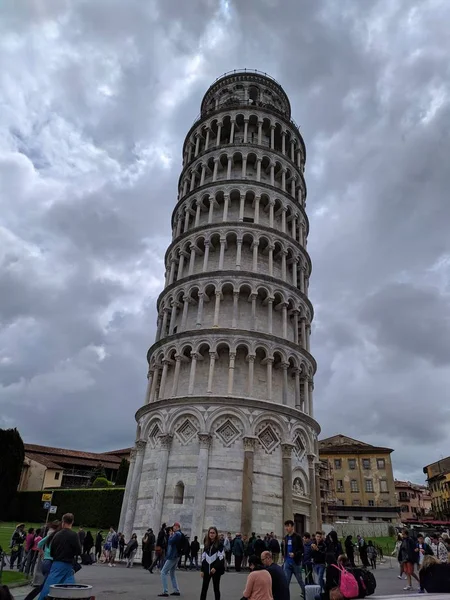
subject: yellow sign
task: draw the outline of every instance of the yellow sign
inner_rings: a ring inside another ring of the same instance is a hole
[[[42,502],[51,502],[52,500],[52,493],[46,493],[42,494]]]

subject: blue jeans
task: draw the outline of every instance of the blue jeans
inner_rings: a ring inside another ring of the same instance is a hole
[[[283,565],[283,570],[288,583],[289,585],[293,574],[294,575],[302,590],[303,597],[305,597],[305,585],[302,578],[302,570],[301,565],[296,565],[294,562],[290,563],[285,561]]]
[[[51,566],[49,575],[45,581],[40,595],[38,600],[45,600],[50,590],[50,585],[63,584],[75,584],[74,573],[72,564],[57,561],[53,561]]]
[[[161,579],[163,587],[163,593],[169,593],[168,586],[168,575],[170,575],[171,583],[173,588],[173,592],[179,592],[179,590],[175,573],[179,558],[178,557],[171,559],[167,559],[161,571]]]
[[[325,564],[315,564],[314,567],[314,573],[317,575],[318,579],[318,585],[320,585],[323,591],[324,589],[324,580]]]

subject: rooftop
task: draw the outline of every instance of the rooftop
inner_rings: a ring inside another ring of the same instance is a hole
[[[393,452],[393,449],[379,446],[375,446],[349,437],[342,434],[337,434],[337,435],[329,437],[319,441],[319,452],[323,454],[363,454],[382,453],[384,454]]]
[[[25,450],[25,454],[30,458],[47,465],[44,461],[50,462],[56,465],[48,468],[61,468],[65,465],[86,465],[95,466],[100,463],[109,468],[118,468],[122,459],[114,454],[104,453],[98,453],[88,452],[29,444],[24,444]]]

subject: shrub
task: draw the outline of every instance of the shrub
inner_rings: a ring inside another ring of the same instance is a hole
[[[105,477],[97,477],[93,483],[92,482],[92,487],[95,488],[107,488],[112,486],[113,484]]]
[[[86,488],[80,489],[58,489],[53,492],[52,504],[58,507],[56,515],[50,515],[50,519],[60,519],[65,512],[72,512],[75,517],[75,525],[81,524],[86,527],[96,527],[107,528],[112,525],[117,526],[119,521],[124,492],[124,488],[113,487],[101,489]],[[42,490],[33,492],[17,492],[5,514],[0,514],[0,520],[12,520],[18,522],[31,522],[40,523],[45,521],[47,512],[43,507],[42,498]],[[52,490],[44,490],[49,493]]]

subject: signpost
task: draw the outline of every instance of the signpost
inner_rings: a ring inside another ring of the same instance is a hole
[[[43,493],[42,496],[41,500],[44,504],[43,505],[44,510],[48,511],[47,512],[45,524],[45,530],[47,527],[50,512],[51,513],[53,514],[56,513],[56,509],[58,507],[52,507],[53,491],[48,493]],[[54,512],[52,513],[52,508],[55,508]]]
[[[52,514],[56,514],[57,510],[57,506],[50,506],[49,513]]]

